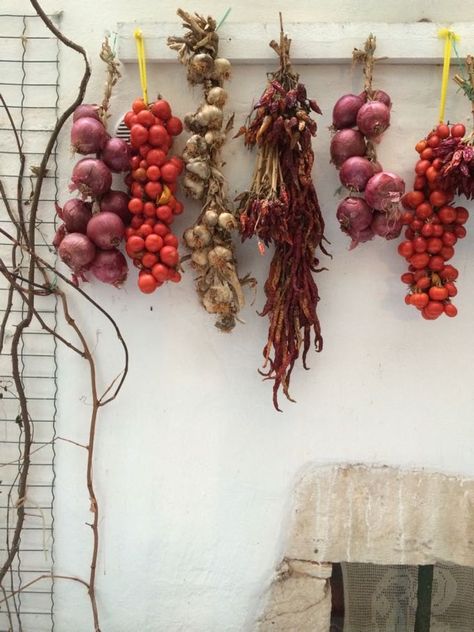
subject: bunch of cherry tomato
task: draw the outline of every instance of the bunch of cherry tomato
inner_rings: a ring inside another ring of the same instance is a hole
[[[398,252],[409,263],[408,272],[401,275],[401,280],[409,286],[409,292],[405,298],[405,302],[416,307],[426,320],[434,320],[444,313],[451,318],[457,315],[457,309],[451,300],[458,293],[454,283],[458,276],[458,270],[448,262],[453,257],[455,243],[466,236],[465,224],[469,215],[466,208],[453,205],[454,193],[440,188],[438,180],[442,162],[434,156],[434,151],[443,139],[450,137],[463,137],[466,131],[463,124],[450,125],[440,124],[424,139],[420,140],[415,147],[420,156],[415,168],[414,190],[405,194],[401,200],[406,211],[402,214],[402,221],[405,226],[405,240],[398,245]]]
[[[135,266],[139,268],[138,287],[144,293],[152,293],[166,281],[179,282],[181,278],[179,270],[178,238],[172,233],[170,228],[175,216],[183,213],[183,204],[175,198],[177,179],[183,169],[183,161],[177,156],[167,157],[173,142],[173,137],[179,135],[183,128],[181,120],[173,115],[169,103],[161,98],[147,106],[141,98],[132,103],[132,110],[125,115],[124,122],[130,130],[130,141],[132,156],[130,161],[131,171],[125,180],[131,195],[128,207],[132,217],[130,223],[125,232],[127,253],[132,259]]]

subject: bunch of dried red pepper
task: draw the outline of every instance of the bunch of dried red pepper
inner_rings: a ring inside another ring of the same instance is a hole
[[[307,99],[306,89],[292,69],[289,54],[291,42],[281,29],[279,44],[273,41],[269,44],[280,56],[280,69],[269,77],[268,86],[249,117],[248,124],[240,130],[248,147],[258,146],[258,157],[251,188],[239,196],[241,231],[244,240],[254,235],[258,235],[260,251],[264,251],[264,244],[274,243],[275,249],[265,287],[266,303],[260,315],[269,317],[270,322],[267,342],[264,348],[264,376],[274,381],[273,392],[274,407],[278,410],[278,391],[280,387],[290,401],[289,386],[291,373],[302,349],[303,366],[307,369],[306,358],[311,345],[312,332],[316,350],[320,352],[323,342],[320,325],[316,310],[319,299],[318,289],[312,274],[318,271],[319,263],[315,253],[318,247],[324,254],[328,254],[324,247],[324,224],[311,174],[314,158],[311,141],[317,130],[316,122],[310,117],[311,110],[321,113],[316,101]]]

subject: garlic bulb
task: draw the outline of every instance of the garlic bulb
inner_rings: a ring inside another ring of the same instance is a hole
[[[210,89],[206,96],[206,100],[208,104],[214,105],[222,109],[227,101],[228,93],[221,87],[216,86]]]
[[[219,217],[217,212],[212,210],[207,210],[204,215],[203,218],[203,222],[208,226],[212,227],[216,225]]]
[[[208,263],[208,259],[207,252],[204,250],[194,250],[191,257],[192,262],[196,265],[204,268],[206,267]]]
[[[186,147],[185,151],[189,157],[197,157],[202,155],[206,155],[208,150],[207,145],[201,135],[197,134],[193,134],[186,143]]]
[[[208,180],[211,174],[211,170],[208,163],[198,159],[194,159],[186,163],[186,169],[191,173],[197,176],[204,181]]]
[[[231,262],[233,258],[233,254],[231,250],[223,246],[217,246],[209,251],[208,255],[209,263],[212,267],[218,268],[222,268],[226,263]]]
[[[218,130],[211,130],[207,131],[204,137],[206,144],[214,146],[218,148],[224,144],[226,136],[225,133]]]
[[[219,226],[224,229],[228,231],[233,230],[237,228],[237,222],[235,218],[230,212],[224,212],[219,215],[218,220]]]
[[[204,185],[203,181],[195,179],[190,176],[186,175],[183,180],[183,186],[188,194],[195,199],[201,199],[204,193]]]
[[[193,228],[188,228],[185,232],[183,236],[185,242],[187,246],[191,249],[197,248],[197,241],[193,231]]]
[[[189,66],[192,71],[203,76],[207,76],[213,70],[214,66],[214,62],[213,58],[209,55],[205,53],[198,53],[193,56],[189,61]]]
[[[194,120],[196,123],[204,128],[211,129],[218,129],[222,126],[223,118],[223,113],[221,109],[213,105],[204,104],[195,115]]]
[[[210,244],[211,242],[211,234],[205,226],[198,224],[193,228],[193,232],[195,239],[196,247],[201,248]]]
[[[231,65],[229,60],[225,58],[216,58],[214,61],[214,70],[213,75],[221,80],[228,80],[230,77],[231,69]]]

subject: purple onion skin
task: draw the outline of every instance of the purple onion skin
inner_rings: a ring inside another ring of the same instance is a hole
[[[66,235],[67,233],[65,224],[61,224],[57,229],[52,243],[53,247],[57,250],[59,247],[62,241]]]
[[[123,139],[112,137],[107,140],[101,153],[101,157],[104,162],[112,171],[117,173],[130,170],[130,149],[128,144]]]
[[[347,159],[342,165],[339,173],[341,182],[344,186],[352,190],[360,192],[364,190],[368,182],[374,174],[374,169],[373,164],[367,158],[356,156]]]
[[[80,117],[73,125],[71,129],[71,144],[74,152],[84,155],[101,152],[106,144],[108,137],[106,130],[101,121],[91,117]]]
[[[99,114],[100,110],[100,106],[96,104],[80,104],[75,110],[73,114],[73,123],[80,118],[85,117],[89,117],[97,119],[95,120],[100,120],[100,116]]]
[[[72,176],[72,183],[69,187],[70,190],[78,189],[84,197],[100,197],[110,190],[112,182],[112,175],[109,169],[102,160],[94,158],[84,158],[74,165]]]
[[[92,217],[91,204],[83,201],[77,198],[74,198],[67,201],[63,206],[61,215],[68,232],[72,233],[76,232],[85,234],[87,229],[87,224]]]
[[[349,250],[351,250],[358,246],[360,243],[364,243],[373,239],[375,235],[371,227],[369,227],[361,231],[355,236],[354,236],[350,245]]]
[[[374,211],[373,219],[371,225],[371,229],[375,234],[388,240],[394,239],[399,237],[403,226],[400,219],[396,220],[390,219],[390,216],[386,213]]]
[[[96,254],[95,246],[89,238],[81,233],[68,233],[62,240],[58,249],[58,254],[61,259],[74,273],[79,274],[88,268],[94,259]]]
[[[389,127],[390,121],[390,110],[385,104],[379,101],[367,101],[359,110],[357,116],[357,126],[362,134],[363,134],[369,138],[373,138],[380,135]]]
[[[392,105],[391,99],[389,95],[384,91],[380,90],[376,90],[373,96],[373,100],[381,102],[386,105],[389,110],[391,109]]]
[[[374,175],[367,184],[365,190],[365,196],[367,203],[375,209],[384,212],[392,213],[394,209],[397,210],[399,202],[405,191],[405,183],[399,176],[390,172],[382,171]]]
[[[336,216],[340,224],[342,231],[352,237],[370,226],[373,216],[372,210],[362,197],[349,196],[342,200],[337,209]]]
[[[360,96],[352,94],[347,94],[340,97],[334,106],[333,111],[333,125],[335,129],[341,129],[355,126],[356,124],[357,113],[362,105],[364,104],[364,100]]]
[[[122,191],[115,190],[111,190],[103,196],[100,201],[100,208],[102,212],[113,212],[121,218],[125,225],[128,225],[132,214],[128,211],[129,196]]]
[[[126,280],[128,273],[128,267],[127,262],[123,254],[115,249],[110,250],[98,250],[95,258],[91,265],[90,270],[98,280],[104,283],[110,284],[116,287],[121,287]]]
[[[364,156],[366,152],[366,147],[365,140],[360,131],[348,128],[336,132],[332,138],[330,148],[331,159],[337,168],[340,168],[344,161],[353,156]]]
[[[87,235],[92,242],[99,248],[105,250],[109,250],[118,246],[124,235],[125,229],[124,225],[119,216],[114,213],[106,212],[101,212],[93,216],[89,222],[87,228]]]

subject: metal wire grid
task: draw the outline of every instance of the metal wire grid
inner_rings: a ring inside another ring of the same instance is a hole
[[[54,568],[54,504],[57,371],[55,338],[34,324],[23,336],[21,354],[22,379],[28,398],[34,436],[26,502],[26,514],[19,553],[3,587],[8,595],[43,573],[50,574]],[[59,43],[49,33],[36,15],[0,14],[0,91],[8,105],[19,133],[26,160],[24,191],[24,206],[27,213],[33,167],[39,162],[47,139],[57,117],[59,94]],[[17,495],[15,486],[19,475],[22,444],[22,431],[18,415],[19,410],[17,396],[12,379],[8,341],[24,312],[24,303],[15,297],[7,328],[7,343],[0,357],[0,560],[6,556],[9,542],[15,524]],[[42,580],[19,593],[0,608],[0,632],[54,632],[54,597],[52,580]],[[38,211],[38,253],[48,255],[54,229],[53,203],[57,197],[57,157],[55,151],[50,162]],[[14,208],[16,200],[16,181],[19,162],[10,125],[4,111],[0,111],[0,175]],[[37,308],[45,321],[54,329],[57,323],[56,298],[46,297],[37,302]],[[0,321],[5,314],[7,290],[6,282],[3,278],[0,282]],[[12,229],[2,202],[0,202],[0,222],[5,228]],[[7,240],[0,240],[0,253],[7,263],[10,256]],[[60,16],[49,16],[58,22]]]

